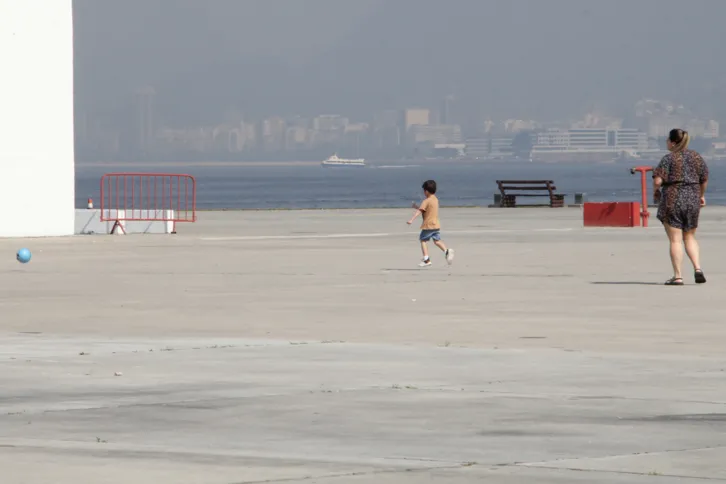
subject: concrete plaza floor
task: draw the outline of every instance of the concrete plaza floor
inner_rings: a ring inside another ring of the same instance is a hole
[[[433,268],[418,269],[417,230],[406,226],[409,210],[234,212],[202,212],[198,223],[179,227],[177,235],[86,236],[54,239],[0,240],[0,371],[0,481],[4,483],[186,483],[233,484],[265,482],[362,483],[521,483],[652,483],[726,481],[726,357],[726,304],[722,301],[726,262],[719,250],[726,245],[726,208],[705,208],[699,237],[708,284],[696,287],[686,262],[686,287],[663,287],[670,274],[666,238],[655,220],[649,229],[583,229],[579,209],[442,209],[443,236],[457,254],[451,267],[435,252]],[[19,265],[13,255],[23,245],[34,251],[31,264]]]

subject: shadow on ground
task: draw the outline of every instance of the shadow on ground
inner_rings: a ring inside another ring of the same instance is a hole
[[[660,283],[653,282],[631,281],[609,281],[605,282],[601,281],[591,282],[591,284],[596,285],[639,285],[656,286],[660,286],[664,284]]]

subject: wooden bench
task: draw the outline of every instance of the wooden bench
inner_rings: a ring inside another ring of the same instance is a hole
[[[548,206],[554,208],[559,208],[564,207],[564,194],[555,194],[556,188],[552,180],[497,180],[497,184],[501,195],[500,207],[535,206]],[[517,204],[517,197],[546,197],[550,200],[548,204],[531,204],[525,205]]]

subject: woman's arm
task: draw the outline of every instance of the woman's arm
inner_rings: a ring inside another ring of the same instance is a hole
[[[661,189],[663,184],[663,180],[664,179],[659,176],[655,176],[653,179],[653,199],[655,203],[659,203],[662,195]]]
[[[653,188],[654,200],[657,204],[659,202],[662,194],[661,189],[669,173],[669,157],[665,155],[661,160],[657,167],[653,171]]]
[[[698,158],[699,177],[700,195],[700,204],[702,207],[706,205],[705,196],[708,184],[709,175],[709,171],[708,166],[702,156],[699,153]]]
[[[706,190],[708,185],[709,171],[708,166],[700,154],[698,157],[699,167],[699,175],[700,195],[702,199],[705,195]]]

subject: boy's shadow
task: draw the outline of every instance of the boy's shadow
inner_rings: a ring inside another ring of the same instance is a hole
[[[380,271],[387,272],[409,272],[416,271],[416,272],[424,270],[424,268],[384,268]]]

